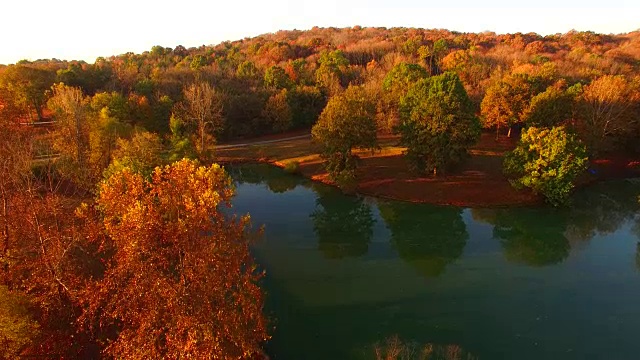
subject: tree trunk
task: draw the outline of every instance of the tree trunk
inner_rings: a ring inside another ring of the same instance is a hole
[[[508,132],[507,137],[509,138],[511,137],[511,133],[512,127],[510,126],[508,130]]]
[[[9,232],[8,209],[8,201],[6,197],[7,196],[3,196],[3,220],[4,224],[3,229],[3,248],[2,252],[4,257],[8,254],[9,246]]]

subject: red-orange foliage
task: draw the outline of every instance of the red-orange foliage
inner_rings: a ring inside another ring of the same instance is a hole
[[[102,186],[96,203],[102,213],[105,238],[102,246],[111,250],[113,256],[108,259],[106,273],[87,294],[88,310],[85,319],[97,319],[103,329],[117,328],[117,336],[106,348],[106,353],[117,358],[143,359],[156,358],[252,358],[261,352],[261,343],[267,339],[265,319],[262,313],[263,295],[257,283],[263,274],[258,272],[249,251],[249,217],[231,218],[224,211],[234,193],[230,179],[220,166],[198,167],[193,161],[183,160],[163,169],[157,168],[150,181],[126,169],[112,176]]]

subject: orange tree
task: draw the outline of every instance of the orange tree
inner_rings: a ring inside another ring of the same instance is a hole
[[[106,355],[118,358],[254,358],[261,352],[261,345],[268,337],[263,313],[263,294],[257,283],[262,276],[248,251],[252,236],[249,230],[249,217],[231,217],[224,211],[234,193],[230,178],[220,166],[199,167],[192,160],[183,160],[162,168],[157,168],[149,181],[126,168],[114,174],[101,185],[97,201],[104,236],[98,235],[108,256],[104,276],[88,289],[86,323],[99,326],[102,333],[112,333],[105,349]]]

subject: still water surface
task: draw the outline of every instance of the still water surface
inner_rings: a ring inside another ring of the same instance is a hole
[[[275,326],[268,350],[273,359],[374,359],[374,348],[384,349],[393,339],[413,348],[422,348],[427,344],[476,359],[640,359],[640,255],[638,248],[640,229],[640,209],[637,202],[640,186],[639,180],[616,181],[597,185],[577,193],[572,208],[559,210],[546,207],[505,209],[471,209],[405,203],[344,195],[332,188],[290,175],[267,165],[244,165],[228,168],[236,183],[237,195],[233,202],[235,213],[251,213],[253,225],[265,225],[265,236],[255,247],[256,259],[266,271],[267,310]]]

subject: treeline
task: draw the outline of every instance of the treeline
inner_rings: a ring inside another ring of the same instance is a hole
[[[100,58],[93,64],[52,60],[26,61],[0,68],[0,103],[3,116],[16,122],[56,120],[58,131],[71,118],[79,124],[75,129],[69,124],[62,142],[74,139],[76,152],[67,157],[87,166],[94,183],[112,160],[118,138],[127,139],[143,130],[155,134],[174,160],[189,156],[210,157],[212,144],[216,141],[313,127],[332,99],[344,96],[349,87],[359,87],[365,115],[374,122],[368,131],[403,133],[404,145],[415,144],[409,150],[409,158],[422,159],[413,168],[444,168],[451,164],[440,158],[431,159],[426,153],[449,152],[426,145],[425,121],[421,130],[407,120],[421,112],[464,111],[464,117],[476,116],[482,128],[494,130],[499,137],[526,127],[547,128],[561,126],[577,135],[591,155],[612,152],[636,153],[640,150],[635,140],[640,130],[640,34],[603,35],[590,32],[574,32],[545,36],[533,34],[460,33],[442,30],[367,28],[315,28],[309,31],[287,31],[197,48],[155,46],[148,52]],[[457,84],[455,94],[464,104],[459,110],[433,108],[442,102],[423,85],[422,94],[412,92],[413,104],[407,96],[414,83],[446,73],[449,84]],[[454,153],[454,163],[462,158],[477,131],[472,129],[454,142],[461,145]],[[41,142],[40,153],[65,153],[54,140]],[[71,105],[67,93],[75,92]],[[447,120],[453,127],[458,121]]]
[[[349,85],[366,85],[382,90],[382,81],[392,68],[402,63],[422,65],[431,76],[450,70],[458,74],[478,113],[482,110],[485,127],[505,129],[517,122],[539,123],[543,104],[581,92],[588,104],[599,99],[623,107],[613,109],[606,130],[584,129],[596,144],[602,141],[598,136],[627,135],[636,128],[629,123],[630,104],[637,92],[640,51],[640,35],[636,33],[620,35],[605,35],[588,32],[572,32],[544,37],[536,34],[459,33],[441,30],[367,28],[355,27],[344,29],[318,28],[308,31],[283,31],[258,37],[196,48],[154,46],[150,51],[139,54],[130,53],[98,59],[93,64],[52,60],[26,61],[0,69],[3,103],[13,103],[25,114],[40,118],[46,116],[46,93],[54,83],[61,82],[68,86],[81,88],[85,96],[114,92],[124,99],[118,101],[126,110],[120,120],[163,134],[169,133],[170,108],[183,100],[183,88],[194,82],[208,82],[218,93],[225,122],[219,136],[225,138],[254,135],[312,126],[329,98]],[[562,113],[555,118],[570,118],[571,114]],[[605,94],[607,86],[614,90]],[[593,87],[586,86],[599,79]],[[535,106],[529,106],[535,96]]]

